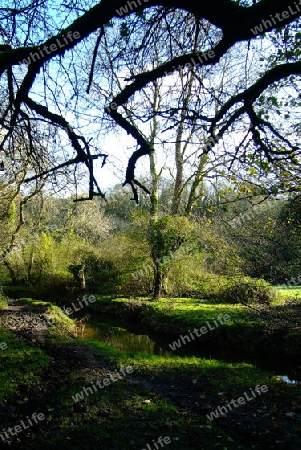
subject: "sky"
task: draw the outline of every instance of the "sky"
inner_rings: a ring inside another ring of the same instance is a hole
[[[101,118],[97,118],[99,110],[95,112],[95,133],[96,137],[93,136],[94,130],[93,122],[86,126],[89,128],[88,138],[93,137],[91,144],[98,152],[108,154],[107,162],[103,168],[101,168],[102,159],[95,163],[95,175],[101,189],[105,190],[117,184],[123,184],[125,177],[125,173],[128,160],[132,152],[136,149],[134,140],[121,130],[118,135],[115,133],[109,133],[100,139],[96,133],[97,128],[101,127]],[[70,73],[62,75],[59,70],[57,62],[55,60],[51,62],[52,73],[57,72],[58,80],[62,86],[58,96],[57,91],[53,94],[62,101],[60,106],[65,107],[64,102],[64,94],[68,100],[75,94],[64,85],[64,76],[74,76]],[[40,85],[35,83],[33,91],[33,97],[43,104],[44,90],[42,74],[39,80]],[[142,177],[146,176],[148,167],[148,158],[144,157],[142,161],[137,164],[137,171]],[[88,47],[80,44],[76,51],[80,61],[88,57]],[[68,119],[73,127],[77,130],[76,121],[68,111],[63,109],[62,115]],[[166,83],[172,84],[177,75],[173,74],[166,79]],[[158,147],[158,155],[161,165],[164,163],[164,156]],[[233,137],[235,144],[239,143],[240,137],[238,134]],[[53,106],[50,101],[48,105],[50,110],[57,112]],[[88,76],[85,72],[86,79],[78,81],[87,83]],[[68,63],[69,52],[63,57]],[[78,125],[85,128],[86,124],[78,122]],[[54,0],[53,6],[58,6],[58,0]],[[84,100],[87,106],[89,100],[86,96]],[[209,80],[203,79],[204,85],[208,82],[210,86]],[[123,79],[123,72],[118,75]],[[249,52],[249,57],[254,56]],[[53,15],[56,9],[53,8]],[[69,20],[65,25],[69,25]],[[13,3],[11,0],[7,3]],[[93,43],[94,36],[91,40]]]

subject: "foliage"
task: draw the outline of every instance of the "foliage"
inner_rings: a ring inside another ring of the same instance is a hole
[[[152,253],[154,259],[158,258],[160,265],[166,265],[170,263],[170,255],[179,249],[184,243],[192,240],[193,238],[192,232],[194,231],[194,225],[184,216],[163,216],[150,222],[150,228],[148,237]]]
[[[68,266],[68,271],[75,277],[77,276],[79,271],[85,269],[85,265],[84,264],[80,264],[76,263],[78,264],[72,264]]]
[[[265,280],[261,279],[253,279],[249,277],[233,278],[228,279],[227,285],[222,287],[219,291],[216,297],[216,300],[221,303],[229,303],[234,304],[238,303],[247,304],[253,304],[266,305],[270,304],[272,300],[276,299],[276,292]]]
[[[257,198],[257,202],[247,201],[236,202],[229,213],[223,217],[224,224],[223,230],[228,242],[230,241],[243,262],[244,273],[252,277],[257,278],[262,276],[267,280],[273,283],[284,283],[288,279],[299,275],[300,229],[293,213],[295,207],[298,212],[297,203],[283,196],[270,198],[266,200],[262,197]],[[235,217],[226,224],[228,216],[233,216]]]
[[[134,276],[136,270],[145,263],[145,254],[147,251],[147,247],[146,243],[138,238],[139,232],[130,231],[116,234],[102,243],[98,248],[86,245],[80,252],[82,260],[86,268],[85,272],[87,285],[89,288],[104,295],[109,294],[117,295],[125,293],[130,295],[143,294],[146,291],[140,292],[143,284],[138,276],[136,284]]]
[[[76,290],[74,284],[74,279],[69,272],[57,272],[53,273],[51,272],[44,275],[42,280],[40,284],[36,287],[36,291],[35,295],[46,300],[55,301],[65,298],[71,295]]]
[[[192,241],[195,233],[195,226],[186,216],[168,216],[166,215],[159,218],[155,217],[151,219],[149,228],[148,237],[154,269],[153,290],[154,298],[159,298],[162,294],[163,290],[167,294],[167,289],[165,285],[168,273],[172,265],[174,254],[182,245]]]
[[[7,307],[7,300],[5,296],[2,291],[2,289],[0,286],[0,309]]]
[[[275,287],[276,291],[276,298],[273,303],[275,306],[275,304],[280,305],[285,305],[287,301],[288,302],[299,303],[301,302],[301,290],[300,286],[295,286],[289,287],[285,285],[281,286],[281,285]]]

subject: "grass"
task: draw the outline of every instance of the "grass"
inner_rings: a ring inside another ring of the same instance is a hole
[[[218,422],[209,422],[201,408],[191,415],[185,407],[178,407],[175,403],[141,384],[132,383],[127,380],[118,382],[94,393],[77,403],[72,400],[72,395],[99,378],[96,367],[81,370],[73,369],[64,381],[60,381],[56,390],[48,399],[47,408],[48,412],[47,425],[34,441],[35,449],[42,448],[44,441],[63,450],[71,447],[73,450],[109,448],[116,450],[128,450],[146,448],[148,443],[153,449],[153,442],[160,436],[171,436],[172,443],[167,449],[199,448],[206,449],[211,448],[233,450],[239,449],[250,450],[252,445],[234,439],[219,427]],[[301,387],[287,385],[272,374],[262,370],[251,364],[243,362],[233,363],[212,359],[172,355],[168,358],[136,352],[125,352],[97,341],[84,339],[78,341],[86,346],[88,355],[90,349],[99,352],[112,370],[124,366],[133,366],[133,377],[145,377],[149,386],[154,380],[164,383],[172,389],[174,383],[186,383],[193,385],[204,384],[204,401],[210,393],[213,397],[212,407],[217,406],[221,401],[218,395],[224,395],[226,399],[237,398],[250,388],[254,388],[256,384],[264,384],[280,398],[286,394],[301,395]],[[225,326],[233,327],[238,322],[242,324],[252,324],[256,322],[250,310],[242,305],[219,305],[200,302],[194,299],[163,299],[159,302],[151,302],[144,299],[131,300],[125,299],[102,299],[97,296],[97,302],[88,307],[120,314],[124,309],[124,304],[147,305],[145,317],[149,316],[149,311],[154,311],[151,320],[160,321],[176,330],[180,328],[186,329],[194,325],[199,327],[207,321],[211,321],[220,314],[228,314],[232,319]],[[17,396],[23,385],[30,386],[41,381],[40,376],[42,370],[49,362],[49,357],[40,349],[28,346],[17,340],[11,332],[0,328],[0,342],[7,343],[7,349],[0,352],[0,368],[4,370],[0,377],[0,386],[3,393],[2,401],[7,402]],[[45,306],[53,318],[63,321],[61,325],[71,326],[72,320],[63,314],[60,309],[47,302],[25,299],[34,307]],[[275,308],[282,307],[287,294],[278,289],[283,297],[275,303]],[[58,332],[53,326],[53,333]],[[196,401],[203,401],[196,397]]]
[[[145,354],[138,352],[129,352],[119,351],[115,348],[93,339],[86,339],[81,341],[92,348],[97,350],[112,364],[117,367],[125,366],[129,366],[133,367],[135,373],[139,372],[151,376],[159,373],[164,377],[168,378],[173,371],[182,371],[188,376],[198,376],[206,380],[215,388],[222,385],[224,389],[238,388],[242,390],[257,384],[266,384],[272,387],[278,386],[289,392],[296,392],[296,387],[288,385],[274,375],[266,371],[260,369],[254,365],[244,362],[238,362],[234,363],[221,360],[193,357],[182,357],[177,355],[166,357],[155,355]],[[297,388],[301,394],[301,386]]]
[[[7,346],[5,350],[0,350],[0,402],[8,401],[10,396],[17,394],[22,386],[31,386],[39,379],[39,375],[42,369],[49,364],[50,358],[39,348],[28,346],[20,341],[7,329],[0,327],[0,343],[4,342]]]
[[[162,319],[168,319],[169,323],[176,322],[184,324],[186,328],[198,325],[216,319],[220,314],[230,316],[231,320],[224,325],[229,326],[235,324],[246,324],[258,323],[258,320],[251,308],[240,304],[217,304],[207,300],[201,301],[199,299],[183,298],[162,298],[158,301],[153,301],[146,298],[134,298],[136,299],[121,298],[113,299],[109,297],[103,297],[95,295],[97,300],[91,307],[91,309],[100,312],[113,312],[117,313],[122,311],[122,307],[127,304],[134,304],[138,306],[146,305],[155,312],[159,313]],[[283,306],[287,299],[301,300],[301,287],[297,286],[292,288],[282,287],[276,287],[277,294],[276,297],[271,303],[271,307]],[[257,308],[256,304],[250,306]]]
[[[64,415],[55,433],[46,433],[43,437],[61,448],[69,448],[81,450],[83,448],[96,449],[105,448],[125,450],[144,448],[149,443],[161,436],[171,436],[173,440],[172,449],[197,448],[197,440],[208,445],[213,440],[226,442],[227,436],[219,429],[218,440],[215,435],[219,427],[211,426],[203,430],[201,426],[207,422],[201,415],[189,416],[182,410],[176,407],[166,399],[152,393],[146,388],[122,382],[117,382],[112,386],[107,387],[105,391],[97,392],[86,400],[80,405],[81,412],[77,412],[73,404],[65,405]],[[223,449],[222,443],[217,443],[217,448]],[[231,446],[227,448],[243,448]]]
[[[120,298],[116,299],[102,298],[96,295],[96,301],[93,305],[93,310],[102,314],[112,317],[126,317],[128,310],[131,321],[131,312],[138,315],[140,323],[145,326],[156,331],[175,336],[187,331],[196,327],[206,326],[207,321],[214,325],[213,319],[217,320],[220,315],[223,325],[218,319],[218,325],[217,332],[220,332],[223,327],[250,327],[257,326],[261,323],[250,308],[243,305],[219,304],[207,302],[200,302],[200,300],[187,298],[163,298],[158,301],[154,301],[144,298],[132,299]],[[226,314],[231,319],[227,322],[222,319]]]
[[[4,295],[2,293],[0,288],[0,309],[6,308],[8,306],[7,301]]]
[[[191,326],[201,319],[204,323],[211,320],[215,319],[220,315],[226,315],[230,316],[232,322],[244,321],[249,319],[248,308],[242,305],[217,304],[201,302],[199,300],[183,298],[172,298],[168,299],[163,299],[157,302],[152,302],[151,304],[160,311],[162,311],[169,316],[184,321]]]
[[[289,299],[290,300],[300,300],[300,304],[301,302],[301,287],[299,286],[294,286],[290,287],[276,287],[277,292],[277,296],[275,301],[272,304],[272,306],[283,306],[284,302]]]
[[[156,394],[142,386],[118,382],[101,393],[97,392],[84,400],[81,408],[88,413],[82,416],[71,414],[66,416],[60,434],[69,429],[71,423],[75,434],[71,439],[77,450],[74,438],[81,439],[89,433],[92,440],[101,438],[103,447],[118,449],[144,448],[159,436],[172,436],[172,449],[193,448],[209,449],[213,447],[219,449],[251,449],[252,445],[235,441],[222,430],[216,422],[209,422],[202,411],[188,414],[185,408],[176,406],[162,395]],[[82,343],[101,353],[112,367],[133,366],[133,377],[145,377],[147,381],[154,380],[160,385],[165,384],[169,390],[179,389],[179,383],[196,385],[204,383],[204,393],[203,398],[206,403],[212,394],[212,406],[239,397],[258,384],[268,386],[268,390],[281,397],[287,395],[295,396],[301,393],[301,387],[287,385],[278,378],[247,363],[234,363],[202,358],[173,356],[167,359],[160,356],[131,352],[121,352],[114,348],[94,340],[81,340]],[[95,424],[101,415],[102,420],[98,434]],[[132,440],[125,434],[130,425],[132,429]],[[195,400],[201,404],[202,400],[196,395]],[[72,408],[71,402],[68,408]]]
[[[77,403],[71,399],[74,394],[98,379],[97,369],[81,371],[74,370],[57,386],[56,391],[47,401],[47,424],[36,436],[32,448],[41,448],[42,443],[46,442],[63,450],[69,448],[76,450],[86,449],[110,448],[116,450],[128,450],[143,448],[157,441],[159,436],[168,436],[173,440],[170,449],[177,450],[185,448],[211,448],[232,450],[241,449],[249,450],[253,447],[246,443],[238,442],[227,434],[216,422],[209,422],[201,409],[193,414],[188,414],[186,408],[176,406],[172,401],[140,384],[119,381],[96,392]],[[220,404],[220,390],[228,398],[236,398],[257,384],[265,384],[280,395],[292,391],[297,394],[296,387],[287,386],[268,373],[246,363],[227,363],[223,361],[202,358],[173,356],[167,359],[159,356],[130,352],[121,352],[100,342],[92,340],[80,340],[87,348],[87,355],[90,348],[101,353],[110,367],[133,366],[133,376],[145,376],[148,381],[156,378],[171,388],[181,379],[190,384],[206,382],[205,400],[210,391],[215,395],[213,405]],[[44,381],[39,379],[41,371],[49,362],[49,358],[40,350],[23,344],[16,340],[10,332],[0,329],[1,342],[5,341],[8,345],[8,350],[0,355],[5,361],[5,376],[0,378],[1,387],[7,401],[17,395],[21,386],[25,384],[29,386]]]
[[[18,300],[25,301],[31,305],[34,306],[38,307],[39,306],[48,306],[48,307],[53,309],[54,307],[54,306],[51,302],[47,302],[30,298],[26,297],[22,297]]]
[[[62,385],[56,397],[62,399],[59,404],[48,405],[50,410],[60,410],[60,418],[53,418],[51,429],[46,429],[43,438],[63,449],[68,448],[76,449],[87,448],[106,448],[125,450],[144,448],[160,436],[171,436],[173,450],[188,448],[204,448],[231,449],[252,449],[251,445],[235,442],[218,424],[209,422],[201,408],[193,414],[189,414],[185,407],[179,407],[159,393],[140,384],[119,381],[89,395],[79,402],[72,401],[72,396],[100,378],[95,372],[88,371],[84,373],[72,372],[69,385]],[[268,373],[264,372],[249,364],[242,363],[230,364],[222,361],[194,358],[172,357],[168,359],[157,356],[131,352],[125,353],[95,340],[79,340],[88,348],[99,351],[110,367],[130,366],[134,367],[133,376],[145,376],[147,380],[156,379],[166,383],[168,390],[173,388],[173,384],[178,382],[177,377],[185,379],[185,383],[196,383],[206,381],[207,390],[211,389],[216,397],[215,403],[219,405],[220,399],[217,394],[222,390],[234,398],[240,396],[243,392],[257,384],[268,384],[269,388],[283,390],[288,389],[283,382],[276,383]],[[197,395],[195,401],[200,401]]]

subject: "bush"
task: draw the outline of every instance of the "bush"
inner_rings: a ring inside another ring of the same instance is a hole
[[[44,277],[41,282],[36,288],[38,291],[38,297],[44,300],[49,300],[54,301],[58,299],[64,298],[70,294],[74,288],[74,282],[73,278],[71,274],[61,272],[63,273],[51,273]]]
[[[120,282],[119,286],[115,290],[116,292],[125,296],[131,296],[135,297],[146,296],[151,295],[151,276],[146,274],[134,278],[131,273],[127,274],[120,278]]]
[[[276,292],[265,280],[261,279],[253,279],[249,277],[243,277],[241,278],[229,278],[226,286],[221,287],[215,298],[219,303],[229,303],[233,304],[240,303],[248,304],[255,303],[265,305],[269,304],[276,296]]]

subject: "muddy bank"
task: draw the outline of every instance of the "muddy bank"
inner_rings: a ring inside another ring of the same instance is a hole
[[[115,450],[130,450],[141,448],[161,435],[172,437],[172,450],[193,450],[217,448],[259,450],[267,448],[283,450],[299,450],[301,443],[301,397],[298,389],[284,392],[283,384],[272,383],[267,376],[268,391],[262,396],[254,398],[245,405],[231,410],[227,416],[221,416],[210,422],[203,418],[221,405],[225,405],[242,395],[246,389],[238,386],[234,374],[222,371],[198,372],[194,367],[170,369],[158,367],[151,369],[145,364],[112,388],[76,403],[70,401],[71,395],[110,373],[116,368],[99,352],[74,340],[62,344],[49,341],[44,324],[48,316],[47,308],[43,305],[33,307],[24,303],[10,301],[7,309],[0,311],[0,324],[14,332],[17,337],[32,346],[41,348],[51,358],[49,363],[42,371],[38,382],[29,386],[24,385],[0,407],[2,428],[6,430],[28,417],[35,411],[44,414],[46,419],[16,436],[11,436],[1,443],[1,448],[38,450],[55,448],[79,450],[86,449],[101,450],[108,448]],[[252,387],[259,380],[251,378],[250,383]],[[162,401],[163,409],[153,410]],[[234,378],[230,386],[228,380],[230,375]],[[147,405],[153,405],[149,410]]]
[[[294,360],[299,360],[301,352],[301,326],[297,325],[301,322],[300,304],[292,304],[288,309],[285,317],[281,314],[277,314],[270,308],[262,308],[260,314],[256,311],[250,315],[251,320],[247,322],[215,327],[214,332],[209,332],[194,340],[193,344],[200,349],[200,353],[205,348],[210,348],[218,350],[232,350],[252,355],[257,354],[267,355],[271,358],[284,358]],[[149,332],[158,334],[162,337],[167,337],[172,341],[189,336],[189,331],[186,325],[177,318],[171,317],[163,311],[153,307],[151,302],[119,301],[117,302],[108,299],[95,303],[89,312],[85,311],[84,314],[95,320],[95,313],[99,319],[118,319],[131,326],[136,324],[143,327]],[[200,320],[194,324],[198,329],[202,326],[214,326],[212,321],[203,321],[200,314]],[[191,332],[194,327],[190,327]]]

